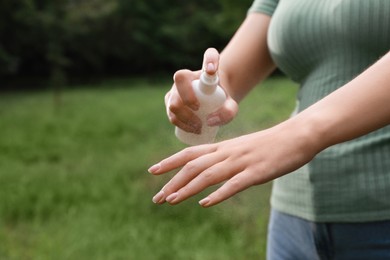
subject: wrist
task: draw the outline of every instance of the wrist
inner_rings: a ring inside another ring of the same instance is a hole
[[[323,122],[323,120],[314,114],[308,113],[301,113],[285,121],[279,125],[288,136],[294,140],[295,145],[299,146],[298,149],[302,151],[302,153],[313,157],[320,152],[331,145],[326,137],[326,127]]]

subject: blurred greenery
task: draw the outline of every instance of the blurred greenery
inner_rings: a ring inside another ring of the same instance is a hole
[[[197,259],[201,260],[228,259],[264,259],[264,255],[270,184],[252,188],[217,206],[207,209],[201,208],[196,202],[211,191],[208,190],[174,207],[168,205],[156,206],[151,201],[152,197],[172,175],[154,177],[146,172],[149,166],[184,147],[174,138],[173,127],[167,122],[164,110],[163,97],[171,84],[170,80],[150,81],[146,79],[108,80],[98,85],[81,85],[76,88],[65,88],[60,105],[54,101],[52,93],[44,90],[32,92],[13,92],[0,94],[0,259],[15,260],[44,259],[70,259],[74,260],[96,259]],[[296,86],[287,80],[274,78],[265,82],[263,88],[256,88],[242,104],[237,118],[230,124],[221,128],[219,140],[250,132],[274,125],[288,116],[293,106]]]
[[[23,92],[1,92],[0,99],[0,260],[47,259],[203,259],[264,259],[266,229],[268,218],[270,184],[250,189],[219,205],[209,209],[203,209],[197,204],[212,188],[174,207],[168,205],[156,206],[150,199],[172,175],[154,177],[147,173],[148,166],[185,147],[177,141],[164,113],[163,95],[171,86],[170,79],[157,77],[181,68],[198,69],[205,49],[211,46],[222,50],[245,16],[252,0],[238,1],[175,0],[165,1],[121,0],[1,0],[0,5],[0,89],[7,88],[10,81],[22,81]],[[265,83],[263,88],[254,90],[249,98],[242,103],[238,117],[230,125],[220,128],[220,140],[271,126],[287,117],[292,108],[297,87],[286,79],[273,78]],[[69,85],[73,78],[99,78],[89,84]],[[135,79],[107,80],[122,75],[139,77]],[[48,84],[55,92],[47,89]]]
[[[198,69],[205,49],[212,46],[220,50],[224,47],[246,14],[252,0],[239,1],[221,0],[214,1],[198,0],[169,0],[162,1],[126,0],[58,0],[54,1],[44,0],[1,0],[0,5],[0,77],[7,78],[24,76],[49,78],[52,84],[65,84],[67,77],[76,77],[90,75],[134,75],[167,72],[171,73],[180,68]]]

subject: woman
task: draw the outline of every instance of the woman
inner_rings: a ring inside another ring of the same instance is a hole
[[[204,68],[211,74],[218,70],[220,81],[228,96],[224,107],[209,116],[209,125],[222,125],[233,119],[237,112],[239,103],[255,85],[266,78],[277,66],[300,85],[296,115],[272,128],[218,143],[187,148],[151,167],[149,171],[154,174],[160,174],[183,167],[153,199],[154,203],[165,203],[176,204],[214,184],[225,182],[221,187],[199,202],[204,207],[210,207],[251,186],[275,180],[271,200],[272,212],[269,226],[267,259],[390,259],[390,147],[390,10],[390,0],[323,0],[319,1],[303,0],[255,0],[246,19],[220,56],[214,48],[207,50],[204,57]],[[182,70],[173,75],[175,83],[165,98],[169,120],[178,127],[190,132],[199,133],[199,120],[192,112],[198,108],[197,101],[190,87],[190,82],[200,76],[198,72]]]

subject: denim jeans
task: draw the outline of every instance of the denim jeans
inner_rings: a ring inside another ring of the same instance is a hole
[[[267,260],[313,260],[322,259],[343,260],[381,260],[390,259],[390,221],[384,221],[357,223],[320,223],[308,221],[297,217],[285,214],[272,209],[268,233],[267,256]]]

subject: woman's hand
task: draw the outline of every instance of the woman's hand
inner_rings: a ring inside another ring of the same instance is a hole
[[[222,125],[231,121],[237,113],[238,109],[237,103],[241,101],[256,85],[264,79],[275,69],[275,65],[272,60],[269,51],[267,43],[267,33],[271,18],[267,15],[259,13],[250,13],[246,18],[229,43],[220,56],[218,51],[212,48],[205,50],[203,62],[203,69],[212,75],[218,71],[220,81],[220,85],[225,91],[227,98],[223,107],[217,111],[208,115],[208,125],[213,126]],[[165,103],[168,117],[170,122],[185,131],[195,133],[200,133],[201,127],[201,121],[193,112],[199,109],[199,104],[192,89],[191,82],[200,77],[201,71],[179,70],[174,75],[174,83],[171,89],[165,96]]]
[[[155,203],[161,204],[166,201],[171,204],[176,204],[202,191],[210,186],[225,182],[221,187],[204,199],[199,202],[202,207],[209,207],[227,199],[241,191],[255,185],[263,184],[292,171],[302,166],[313,158],[317,151],[309,148],[314,146],[310,144],[309,131],[305,131],[304,127],[294,126],[294,121],[286,121],[286,122],[269,129],[222,142],[214,144],[209,144],[187,148],[151,167],[148,172],[157,175],[162,174],[173,170],[182,167],[180,171],[152,198]]]
[[[193,91],[191,83],[194,80],[199,79],[201,71],[179,70],[174,75],[174,83],[170,91],[165,96],[165,103],[169,120],[173,124],[185,131],[200,134],[201,128],[201,120],[193,112],[199,109],[199,104]],[[237,102],[232,99],[227,92],[227,100],[222,108],[208,115],[208,125],[213,126],[222,125],[231,121],[237,113],[238,109]],[[217,50],[212,48],[210,48],[205,51],[203,62],[203,68],[208,74],[213,74],[217,73],[219,64],[219,54]]]

